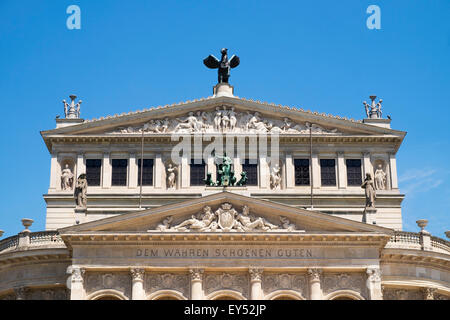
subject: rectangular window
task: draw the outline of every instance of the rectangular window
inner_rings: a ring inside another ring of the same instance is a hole
[[[203,160],[202,160],[201,164],[196,164],[193,159],[192,161],[191,159],[190,170],[190,185],[193,186],[205,186],[205,182],[203,181],[206,179],[205,170],[205,164]]]
[[[256,164],[251,164],[249,160],[247,158],[242,166],[242,171],[247,173],[247,184],[245,185],[252,186],[258,186],[258,165]],[[240,177],[237,177],[238,181],[239,181]]]
[[[336,186],[336,178],[335,163],[335,159],[320,159],[321,173],[321,185],[324,186]]]
[[[309,161],[309,160],[310,159],[295,159],[294,161],[295,173],[295,185],[297,186],[301,186],[310,185]]]
[[[102,160],[100,159],[86,159],[86,175],[88,186],[100,186],[101,172]]]
[[[347,172],[347,182],[348,186],[360,186],[362,183],[362,179],[361,160],[359,159],[348,159],[346,160]]]
[[[142,185],[145,186],[153,186],[153,159],[144,159],[142,166],[143,171],[142,172]],[[138,159],[138,181],[137,185],[140,186],[141,180],[141,159]]]
[[[112,178],[111,185],[114,186],[126,186],[127,184],[127,175],[128,159],[112,159]]]

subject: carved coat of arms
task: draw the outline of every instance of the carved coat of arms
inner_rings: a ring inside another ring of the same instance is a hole
[[[218,225],[226,232],[232,230],[234,226],[235,222],[235,218],[237,214],[236,210],[232,208],[232,205],[228,203],[224,203],[216,212],[218,216]]]

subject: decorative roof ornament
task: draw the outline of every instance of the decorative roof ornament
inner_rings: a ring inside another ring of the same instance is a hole
[[[202,61],[208,68],[213,69],[218,69],[218,83],[227,83],[230,76],[230,69],[235,68],[240,64],[240,60],[238,56],[234,55],[228,60],[227,48],[223,48],[221,51],[222,56],[220,62],[214,55],[210,55]]]
[[[82,101],[83,100],[79,100],[79,102],[75,104],[75,99],[78,97],[75,95],[70,95],[71,103],[69,104],[64,100],[62,101],[64,105],[64,110],[66,119],[79,119],[80,117],[80,108]]]
[[[378,103],[375,102],[376,96],[373,95],[369,97],[372,101],[370,106],[365,100],[363,103],[365,107],[367,118],[374,119],[381,119],[382,117],[382,107],[381,105],[383,100],[381,99],[380,98]]]

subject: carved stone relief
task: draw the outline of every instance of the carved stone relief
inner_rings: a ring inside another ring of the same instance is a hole
[[[350,273],[332,274],[324,273],[323,278],[323,282],[322,286],[324,295],[340,290],[352,290],[360,293],[363,297],[367,297],[366,275],[358,273]]]
[[[89,294],[99,290],[108,289],[112,289],[117,290],[121,292],[126,296],[131,297],[131,277],[130,273],[126,272],[109,273],[91,272],[86,272],[85,279],[85,286],[87,294]]]
[[[376,166],[374,168],[374,181],[375,189],[378,190],[386,190],[387,188],[387,175],[384,168],[383,164],[384,163],[380,160],[376,162]]]
[[[70,294],[69,290],[65,288],[53,288],[49,289],[40,289],[30,290],[28,295],[28,299],[31,300],[69,300]]]
[[[298,292],[304,297],[308,296],[307,291],[307,274],[286,274],[268,273],[264,273],[263,278],[262,284],[263,290],[266,295],[274,291],[279,290],[293,290]]]
[[[249,297],[249,274],[245,273],[209,273],[205,275],[203,284],[204,286],[205,294],[207,295],[215,291],[220,290],[228,289],[237,291],[241,293],[245,297]]]
[[[144,282],[144,289],[146,292],[146,294],[150,294],[159,290],[176,290],[182,293],[185,297],[189,297],[189,291],[190,285],[189,278],[189,274],[175,273],[164,273],[162,274],[150,273],[145,275]]]
[[[276,224],[271,223],[263,217],[258,217],[250,213],[250,209],[246,205],[242,207],[241,213],[237,212],[230,203],[223,203],[214,213],[210,206],[205,206],[201,212],[177,224],[172,224],[173,217],[167,217],[153,229],[147,231],[150,232],[158,231],[173,232],[187,232],[191,231],[196,232],[304,232],[304,230],[297,230],[296,226],[285,217],[279,217],[280,222]]]
[[[282,180],[281,175],[281,169],[279,165],[280,164],[275,164],[272,168],[271,166],[270,175],[270,183],[271,189],[276,190],[282,189],[281,188],[281,184]]]
[[[383,291],[383,299],[386,300],[424,300],[424,296],[422,291],[420,290],[409,290],[403,289],[389,288],[385,288]]]
[[[62,170],[61,171],[61,190],[65,191],[69,191],[73,190],[74,176],[69,164],[67,163],[66,162]]]
[[[310,129],[313,134],[338,134],[337,129],[326,129],[318,125],[307,122],[303,123],[297,123],[288,118],[279,119],[264,117],[257,112],[251,112],[247,111],[243,112],[235,110],[235,107],[218,107],[212,111],[200,111],[190,112],[184,116],[171,119],[167,118],[161,119],[153,119],[143,125],[117,128],[112,134],[125,133],[156,133],[225,133],[265,133],[294,134],[309,134]]]

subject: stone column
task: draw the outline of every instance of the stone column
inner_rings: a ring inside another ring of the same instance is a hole
[[[188,161],[190,161],[191,160],[184,156],[181,159],[181,188],[188,188],[190,183],[190,178],[189,174],[189,172],[190,174]]]
[[[130,153],[129,156],[129,176],[128,187],[133,189],[138,187],[138,180],[139,179],[138,174],[138,162],[136,158],[136,154],[134,153]]]
[[[339,189],[345,189],[347,186],[347,170],[345,161],[344,154],[343,152],[338,152],[337,155],[338,155],[337,159],[338,179],[338,185]]]
[[[251,289],[250,299],[253,300],[261,300],[263,295],[262,288],[262,279],[263,269],[261,268],[250,268],[249,271],[250,275]]]
[[[366,272],[367,274],[367,280],[366,284],[369,292],[369,299],[372,300],[383,300],[382,290],[381,285],[381,273],[380,269],[377,265],[376,267],[371,267],[367,268]]]
[[[156,154],[155,159],[154,170],[153,174],[154,178],[154,184],[155,188],[159,189],[163,188],[163,183],[162,179],[164,170],[165,170],[162,159],[162,155],[160,154]]]
[[[75,181],[79,176],[79,175],[87,173],[86,172],[86,171],[84,159],[84,155],[82,153],[78,153],[80,154],[77,154],[77,162],[76,167],[77,165]]]
[[[295,186],[295,169],[294,160],[292,154],[286,154],[285,161],[285,178],[286,182],[285,184],[287,189],[294,188]]]
[[[203,275],[204,269],[195,268],[189,270],[191,278],[191,300],[202,300],[203,298],[203,289],[202,285]]]
[[[241,163],[240,162],[240,157],[238,153],[233,160],[234,171],[235,175],[236,181],[239,181],[241,179],[242,167]]]
[[[108,153],[104,153],[103,156],[103,161],[102,166],[103,164],[102,183],[102,187],[105,188],[110,188],[111,186],[112,172],[112,168],[110,160],[110,154]]]
[[[313,153],[312,155],[312,159],[311,168],[313,174],[312,177],[312,182],[313,188],[317,189],[320,188],[321,184],[320,167],[319,163],[318,154],[317,153]]]
[[[323,298],[322,290],[321,285],[321,279],[322,269],[314,268],[310,269],[308,269],[308,273],[310,292],[310,300],[322,300]]]
[[[259,170],[259,186],[261,189],[265,189],[268,188],[269,171],[269,167],[267,163],[267,159],[265,155],[260,155],[259,160],[259,166],[258,164]]]
[[[436,288],[425,287],[421,289],[423,293],[424,297],[424,300],[434,300],[434,295],[436,291]]]
[[[70,284],[71,293],[70,298],[72,300],[85,300],[86,296],[84,285],[84,278],[85,270],[84,268],[76,267],[69,267],[69,273],[71,273],[71,277],[69,278]]]
[[[130,271],[132,278],[132,300],[146,300],[145,295],[144,286],[143,286],[145,270],[144,269],[132,268]]]
[[[50,184],[49,188],[53,190],[56,190],[58,185],[57,180],[59,175],[58,174],[58,170],[60,173],[59,166],[57,159],[57,153],[52,153],[51,158],[51,165],[50,180]]]
[[[373,179],[374,177],[373,167],[370,159],[370,154],[369,152],[365,152],[363,155],[363,171],[364,171],[362,179],[364,180],[367,173],[370,173]]]
[[[389,165],[390,171],[391,185],[391,189],[398,189],[398,185],[397,170],[395,154],[391,153],[390,155],[389,153]]]

